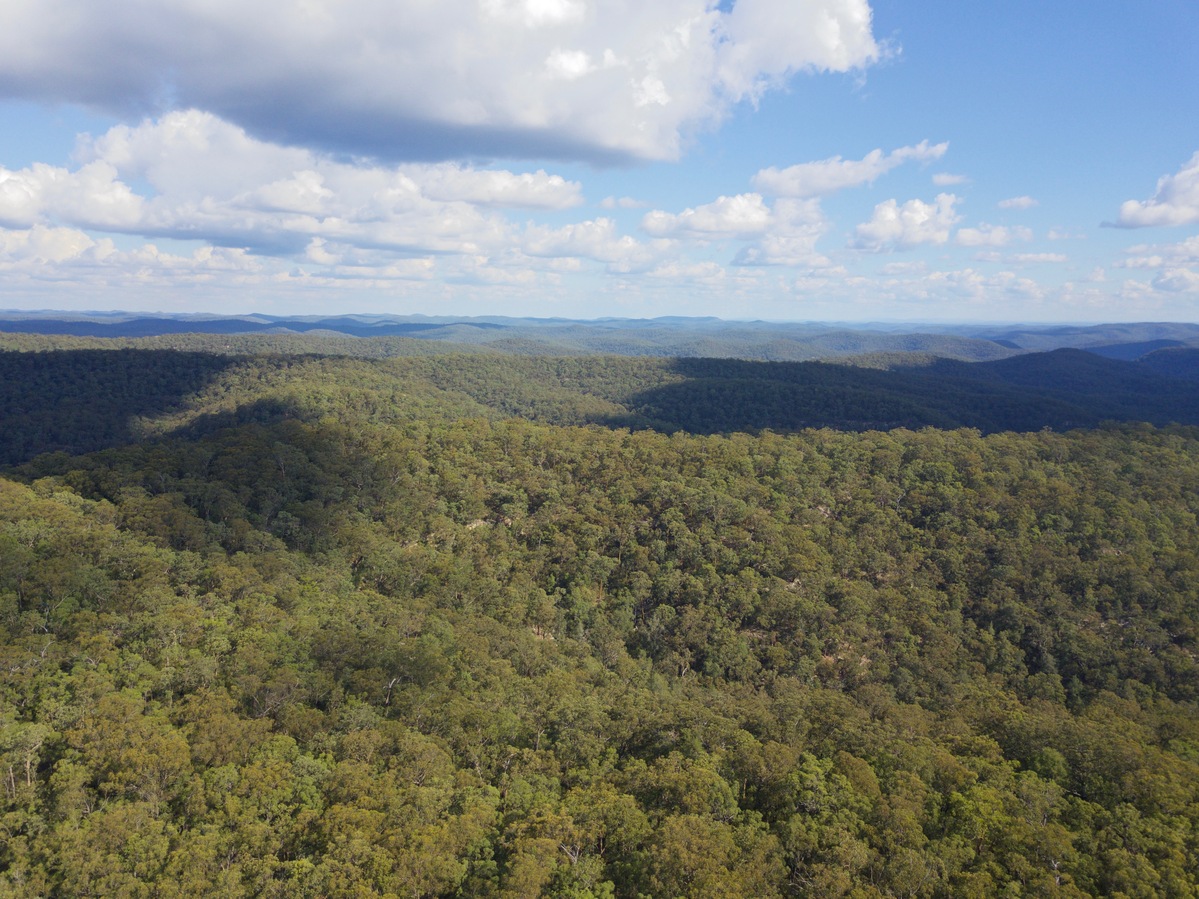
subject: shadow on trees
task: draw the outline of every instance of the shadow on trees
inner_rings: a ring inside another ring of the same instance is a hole
[[[685,380],[632,393],[623,400],[630,414],[606,419],[603,424],[705,434],[738,431],[790,431],[813,427],[831,427],[846,430],[971,427],[986,432],[1094,427],[1106,421],[1143,421],[1159,425],[1199,423],[1199,400],[1191,384],[1163,376],[1137,363],[1105,359],[1082,351],[1065,350],[980,363],[938,360],[879,369],[820,362],[765,362],[705,359],[673,359],[669,368]]]
[[[119,350],[74,350],[39,353],[0,352],[0,407],[3,411],[3,426],[0,430],[0,465],[19,464],[39,454],[51,452],[84,453],[137,440],[136,418],[170,413],[181,408],[185,399],[203,388],[221,372],[241,361],[234,357],[180,351],[123,349]]]

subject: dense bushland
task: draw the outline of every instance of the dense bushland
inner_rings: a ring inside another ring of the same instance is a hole
[[[219,896],[1196,896],[1199,865],[1199,430],[1127,425],[1058,434],[938,430],[664,433],[585,423],[624,415],[622,371],[667,379],[678,374],[649,361],[580,370],[580,360],[540,360],[506,374],[462,358],[377,361],[275,357],[221,365],[185,358],[155,360],[176,376],[87,452],[64,448],[9,469],[0,492],[0,895]],[[135,397],[145,394],[131,356],[103,375]]]

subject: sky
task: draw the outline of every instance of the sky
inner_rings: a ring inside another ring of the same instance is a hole
[[[1199,4],[1192,0],[1007,0],[1003,4],[939,0],[193,0],[7,0],[0,9],[0,308],[296,315],[363,313],[644,318],[671,315],[790,321],[1028,322],[1199,321]]]

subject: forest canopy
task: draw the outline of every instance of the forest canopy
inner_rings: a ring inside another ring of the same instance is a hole
[[[1063,376],[1037,380],[1011,364],[888,360],[877,368],[730,361],[428,355],[377,360],[318,354],[232,355],[192,349],[84,348],[0,352],[5,407],[0,509],[0,896],[728,897],[1199,896],[1199,434],[1185,390],[1145,395],[1162,384],[1069,352],[1036,361]]]

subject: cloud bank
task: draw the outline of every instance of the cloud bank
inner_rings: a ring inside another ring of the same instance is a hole
[[[735,103],[755,100],[799,71],[851,71],[879,59],[867,0],[739,0],[730,6],[709,0],[446,0],[434,4],[375,0],[259,0],[255,3],[117,0],[16,0],[6,5],[0,36],[0,97],[91,106],[120,115],[160,114],[182,107],[212,112],[257,137],[286,144],[403,160],[515,157],[606,161],[677,158],[689,131],[715,122]]]
[[[295,252],[314,240],[410,253],[476,253],[505,241],[509,225],[494,209],[564,210],[582,203],[580,185],[543,171],[516,173],[500,170],[479,170],[453,163],[409,164],[393,167],[341,163],[302,149],[282,147],[253,139],[241,129],[206,113],[193,110],[173,113],[135,127],[118,126],[82,147],[83,164],[74,170],[41,164],[14,171],[0,167],[0,223],[11,228],[54,225],[173,239],[202,239],[223,247],[251,248],[267,254]],[[134,183],[149,186],[142,194],[133,189]]]

